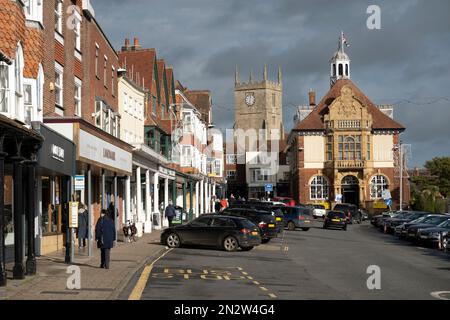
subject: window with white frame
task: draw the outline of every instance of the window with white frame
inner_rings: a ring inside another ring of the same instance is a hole
[[[54,88],[55,96],[55,104],[60,107],[63,107],[63,74],[64,70],[62,66],[60,64],[56,63],[55,64],[55,90]]]
[[[99,68],[99,46],[96,42],[95,47],[96,47],[95,52],[95,74],[98,78],[99,76],[99,72],[98,74]]]
[[[0,62],[0,112],[3,113],[8,113],[9,111],[9,67],[6,63],[2,62]]]
[[[36,112],[36,117],[35,121],[39,121],[42,122],[43,120],[43,108],[44,78],[44,74],[42,65],[39,65],[38,76],[36,80]]]
[[[32,120],[33,106],[33,85],[30,83],[24,83],[24,87],[23,91],[24,97],[25,117],[25,123],[29,125],[29,123],[30,125]]]
[[[82,19],[81,16],[75,8],[73,13],[74,17],[74,23],[75,43],[75,47],[78,52],[82,51],[81,50],[81,23]]]
[[[221,160],[217,159],[214,162],[214,174],[217,176],[222,176],[222,170],[221,172],[222,165]]]
[[[96,101],[96,106],[94,115],[94,121],[95,125],[103,130],[108,133],[116,137],[120,138],[120,115],[116,113],[106,104],[102,101]]]
[[[24,11],[26,19],[29,20],[40,22],[42,25],[42,11],[43,9],[42,4],[43,0],[23,0],[24,6]]]
[[[20,43],[16,51],[16,56],[14,64],[15,88],[15,99],[16,105],[15,114],[17,118],[22,119],[21,114],[21,109],[23,105],[23,74],[24,60],[22,47]]]
[[[183,131],[186,132],[191,132],[193,131],[192,120],[192,116],[191,112],[183,112]]]
[[[383,190],[384,190],[388,188],[388,182],[386,177],[382,175],[377,175],[373,176],[370,182],[370,190],[371,198],[374,199],[381,199],[383,194]]]
[[[81,99],[82,87],[82,82],[80,79],[76,78],[75,79],[75,90],[74,95],[75,111],[75,115],[82,117],[81,111],[82,111]]]
[[[115,68],[116,67],[112,66],[111,82],[111,89],[112,95],[115,95]]]
[[[107,89],[107,63],[108,59],[105,55],[104,58],[104,75],[103,73],[104,81],[104,85]]]
[[[62,34],[62,27],[63,21],[62,23],[63,15],[63,1],[61,0],[55,0],[55,6],[54,10],[55,18],[55,31],[56,31],[60,34]]]
[[[236,170],[227,170],[226,173],[227,180],[236,180]]]
[[[316,176],[311,180],[310,187],[310,199],[313,200],[324,200],[328,199],[329,195],[329,183],[327,179],[323,176]]]
[[[227,154],[226,157],[226,163],[229,164],[236,164],[237,162],[237,155],[235,154]]]
[[[182,153],[181,166],[183,167],[187,167],[192,165],[192,147],[188,145],[189,146],[182,146]]]
[[[123,98],[123,102],[124,112],[128,112],[128,94],[124,92]]]

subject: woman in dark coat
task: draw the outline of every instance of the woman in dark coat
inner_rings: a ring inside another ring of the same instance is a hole
[[[86,247],[86,240],[88,237],[88,216],[87,211],[84,205],[85,204],[81,204],[80,207],[78,214],[78,229],[77,233],[79,244],[79,248]]]
[[[96,236],[95,237],[97,241],[97,247],[101,249],[101,264],[100,268],[109,269],[110,259],[110,251],[113,246],[116,239],[116,235],[114,222],[108,215],[108,210],[101,210],[101,216],[96,225],[95,232]]]

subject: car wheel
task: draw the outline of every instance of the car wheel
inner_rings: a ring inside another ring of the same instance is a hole
[[[241,247],[241,250],[244,251],[249,251],[253,249],[255,247],[252,246],[248,246],[250,247]]]
[[[296,227],[294,222],[290,221],[288,224],[288,230],[291,231],[295,231],[295,229]]]
[[[327,229],[327,226],[324,224],[322,228],[325,229]]]
[[[231,237],[233,236],[229,236],[225,238],[223,242],[223,247],[226,251],[231,252],[236,251],[238,247],[238,243],[236,239],[237,238]]]
[[[176,233],[172,233],[167,237],[166,242],[167,246],[171,248],[177,248],[180,246],[181,242],[179,237]]]
[[[304,231],[307,231],[311,228],[300,228]]]
[[[261,243],[264,244],[265,244],[269,243],[271,239],[269,238],[265,238],[267,239],[262,239]]]

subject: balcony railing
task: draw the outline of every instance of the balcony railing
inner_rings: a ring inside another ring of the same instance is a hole
[[[364,168],[365,164],[366,163],[362,160],[338,160],[336,161],[335,162],[335,167],[338,169],[353,169]]]

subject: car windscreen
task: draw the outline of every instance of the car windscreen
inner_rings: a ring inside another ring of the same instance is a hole
[[[329,212],[327,215],[327,217],[332,219],[335,218],[345,218],[345,214],[341,212]]]
[[[450,217],[447,217],[447,220],[446,220],[437,226],[444,228],[450,229]]]
[[[314,208],[317,209],[325,209],[325,206],[321,205],[314,205]]]
[[[449,217],[441,216],[432,216],[434,217],[429,217],[422,222],[424,223],[433,225],[437,225],[447,220],[448,218]]]

